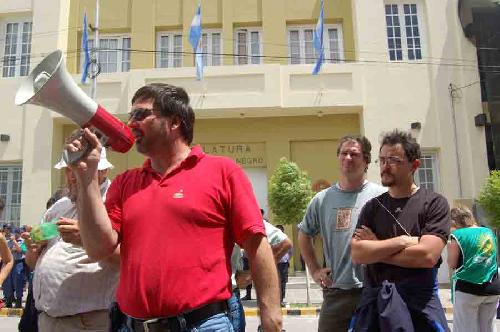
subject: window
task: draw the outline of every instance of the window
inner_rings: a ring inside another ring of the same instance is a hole
[[[413,60],[422,60],[422,50],[421,29],[419,23],[420,21],[417,4],[385,4],[385,12],[387,31],[387,35],[389,58],[392,61]]]
[[[130,57],[131,39],[130,37],[112,36],[104,36],[99,38],[99,42],[100,46],[97,55],[101,73],[125,72],[130,70]],[[89,38],[88,41],[89,48],[92,56],[92,52],[94,52],[94,39]],[[84,53],[82,49],[81,60],[81,69],[83,70]]]
[[[16,165],[7,166],[3,164],[0,168],[0,197],[5,201],[5,208],[1,219],[7,222],[12,222],[19,225],[20,217],[21,197],[22,175],[22,166]]]
[[[3,77],[25,76],[29,74],[31,46],[31,40],[32,22],[15,22],[13,23],[7,23],[5,27],[5,40],[3,62]]]
[[[261,34],[260,30],[252,29],[237,29],[235,36],[235,64],[239,65],[254,64],[261,64],[262,62],[261,58],[262,53],[261,40]]]
[[[157,67],[163,68],[170,67],[182,67],[182,32],[173,32],[171,33],[162,33],[158,36],[157,43],[157,49],[159,52],[157,58]]]
[[[312,64],[316,62],[318,55],[313,43],[313,37],[315,26],[303,26],[299,27],[290,27],[288,30],[290,64]],[[330,63],[334,63],[339,62],[342,58],[343,53],[342,30],[340,25],[324,25],[323,42],[325,57],[325,62]]]
[[[203,62],[204,66],[218,66],[222,64],[222,56],[221,31],[204,31],[202,35],[201,41],[201,51],[203,54]]]
[[[421,164],[417,171],[415,178],[416,184],[420,186],[429,190],[435,191],[439,191],[438,182],[437,161],[437,157],[436,153],[429,153],[423,152],[421,158]]]

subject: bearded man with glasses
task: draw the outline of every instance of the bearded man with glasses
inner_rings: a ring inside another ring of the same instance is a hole
[[[354,331],[443,331],[448,330],[446,318],[438,296],[437,271],[442,261],[441,254],[450,233],[450,217],[448,203],[443,196],[423,188],[419,188],[413,181],[413,177],[420,164],[420,146],[409,133],[396,130],[383,135],[378,159],[382,184],[389,188],[387,192],[369,201],[364,207],[358,220],[358,224],[351,243],[352,261],[357,264],[366,264],[366,272],[364,288],[352,325]]]
[[[267,241],[264,225],[250,182],[240,167],[228,158],[205,155],[200,146],[192,146],[195,115],[189,103],[189,97],[184,89],[169,84],[153,83],[140,88],[132,98],[132,111],[129,116],[128,125],[135,137],[137,150],[148,158],[142,167],[129,170],[116,177],[108,192],[105,206],[100,202],[96,180],[96,159],[102,146],[96,136],[86,128],[82,134],[92,149],[89,155],[73,166],[80,188],[79,210],[83,244],[90,257],[96,259],[108,256],[117,245],[121,245],[121,271],[116,304],[111,313],[113,331],[233,331],[227,315],[227,300],[231,295],[231,253],[235,242],[249,254],[251,274],[258,294],[262,325],[266,331],[281,331],[282,319],[279,304],[279,283],[272,251]],[[82,139],[76,139],[66,147],[70,153],[78,151],[83,147]]]

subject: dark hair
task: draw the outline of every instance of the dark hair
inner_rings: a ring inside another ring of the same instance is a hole
[[[405,155],[410,163],[417,159],[421,159],[421,153],[420,146],[415,139],[411,135],[409,132],[405,132],[398,129],[383,134],[381,141],[380,151],[384,145],[394,145],[401,144],[405,152]]]
[[[276,224],[276,228],[277,228],[283,232],[284,232],[284,226],[282,224],[278,224],[277,226]]]
[[[183,88],[168,84],[162,83],[152,83],[147,85],[146,85],[137,90],[132,99],[132,105],[137,101],[153,100],[153,106],[155,110],[159,111],[162,117],[174,118],[178,118],[181,123],[181,133],[188,145],[192,143],[195,118],[194,112],[189,103],[190,102],[188,94]]]
[[[371,149],[372,147],[370,142],[365,136],[357,135],[346,135],[341,138],[337,149],[337,156],[339,156],[342,145],[347,142],[352,141],[357,142],[360,146],[362,151],[363,157],[366,163],[369,164],[371,163]]]
[[[56,190],[46,203],[46,209],[48,209],[56,202],[60,199],[68,194],[68,189],[66,188],[61,188],[57,190]]]

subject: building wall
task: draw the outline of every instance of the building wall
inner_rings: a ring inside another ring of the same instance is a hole
[[[125,121],[133,93],[142,85],[153,82],[164,82],[182,86],[189,92],[197,120],[195,141],[209,146],[248,143],[263,155],[268,178],[280,157],[284,156],[296,161],[311,174],[313,180],[323,178],[331,182],[338,176],[335,157],[336,141],[345,133],[363,133],[373,142],[373,154],[376,159],[380,133],[394,128],[409,129],[412,122],[421,122],[421,129],[413,132],[425,150],[437,153],[438,190],[452,202],[460,199],[469,201],[477,197],[483,180],[488,173],[483,128],[474,127],[473,116],[481,112],[479,84],[457,90],[451,103],[449,86],[462,87],[479,80],[474,46],[464,37],[456,14],[457,0],[418,1],[424,60],[389,62],[383,1],[364,0],[330,1],[325,2],[325,24],[342,24],[344,61],[324,64],[319,75],[311,76],[312,65],[288,65],[288,26],[306,24],[314,27],[319,13],[319,0],[239,0],[203,0],[202,16],[203,28],[222,29],[223,53],[234,54],[234,32],[236,28],[257,27],[262,28],[263,65],[235,66],[232,55],[223,57],[223,67],[205,67],[204,81],[196,81],[192,55],[184,55],[182,68],[155,68],[155,53],[156,43],[157,32],[177,30],[183,32],[183,50],[190,53],[187,37],[197,1],[164,0],[160,1],[101,0],[100,34],[128,34],[131,38],[133,51],[131,57],[131,71],[99,75],[96,100],[110,112]],[[0,93],[6,102],[0,113],[5,120],[0,123],[0,133],[11,134],[10,142],[0,142],[0,163],[23,162],[23,180],[21,223],[33,223],[40,219],[47,197],[62,183],[62,176],[51,167],[59,159],[64,137],[74,128],[70,121],[55,113],[33,106],[16,107],[12,102],[21,78],[0,78]],[[50,51],[60,47],[64,52],[67,68],[78,82],[82,16],[86,11],[89,23],[94,24],[95,0],[58,0],[10,1],[0,3],[0,32],[8,20],[33,17],[32,68]],[[109,153],[116,167],[111,175],[142,163],[143,158],[135,152],[125,154]],[[368,172],[369,180],[379,182],[379,171],[373,165]],[[460,189],[455,147],[458,147],[462,194]],[[452,111],[456,120],[457,136],[455,141]],[[90,85],[81,86],[89,94]]]
[[[316,24],[319,11],[319,1],[278,0],[274,1],[254,0],[236,1],[230,0],[203,0],[202,5],[202,23],[205,28],[223,28],[223,49],[225,54],[234,54],[234,28],[243,27],[262,27],[263,35],[262,39],[264,56],[287,57],[288,53],[286,26],[292,24]],[[155,32],[174,30],[182,30],[184,36],[188,36],[191,22],[196,9],[197,1],[170,0],[166,1],[154,0],[143,1],[135,0],[113,0],[101,2],[99,26],[101,33],[131,33],[132,49],[155,51]],[[325,23],[343,23],[344,46],[346,59],[354,59],[354,44],[351,0],[334,0],[325,3]],[[95,22],[95,0],[72,0],[71,11],[69,42],[71,49],[77,49],[80,44],[81,32],[81,22],[83,13],[87,13],[89,23]],[[132,52],[132,68],[152,68],[155,64],[155,53]],[[79,70],[77,58],[68,59],[68,69],[75,73]],[[193,56],[186,53],[183,57],[183,66],[193,66]],[[265,58],[264,63],[288,63],[286,59]],[[183,51],[189,53],[192,49],[187,38],[183,38]],[[233,65],[232,56],[224,56],[224,64]],[[114,8],[120,8],[119,12]]]

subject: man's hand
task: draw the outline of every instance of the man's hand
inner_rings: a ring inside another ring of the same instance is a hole
[[[44,241],[34,242],[31,237],[29,232],[25,232],[21,234],[21,236],[25,242],[27,250],[25,258],[25,262],[31,270],[34,270],[36,263],[41,252],[44,250],[48,243],[48,241]]]
[[[369,227],[367,227],[364,225],[362,225],[361,228],[357,228],[354,233],[354,237],[359,240],[379,240]]]
[[[313,280],[323,288],[323,289],[331,287],[333,283],[333,281],[331,277],[331,269],[329,268],[320,268],[312,273]]]
[[[363,225],[362,224],[361,228],[357,228],[354,233],[353,237],[358,240],[366,240],[377,241],[378,239],[376,235],[374,234],[370,228]],[[418,244],[420,238],[412,236],[402,235],[397,237],[405,248],[408,247]]]
[[[77,246],[82,246],[82,241],[81,241],[79,225],[77,220],[61,217],[57,223],[58,227],[61,237],[65,242],[70,243]]]
[[[99,140],[95,134],[91,132],[89,128],[86,128],[81,130],[82,131],[69,138],[65,147],[68,153],[73,153],[80,152],[84,150],[86,151],[81,159],[72,164],[68,165],[75,173],[80,185],[87,185],[97,178],[97,166],[100,159],[100,152],[102,148]]]

